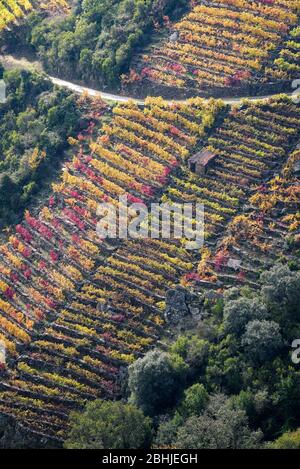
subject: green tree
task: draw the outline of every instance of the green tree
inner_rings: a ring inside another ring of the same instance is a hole
[[[263,321],[254,320],[247,324],[245,333],[242,337],[242,345],[244,349],[245,356],[257,364],[262,364],[267,361],[273,359],[281,350],[283,346],[283,341],[280,330],[280,325],[272,321],[261,320]]]
[[[180,407],[180,411],[184,416],[199,415],[201,414],[209,400],[209,396],[203,384],[197,383],[187,388],[184,392],[184,397]]]
[[[243,369],[243,362],[239,353],[240,345],[237,339],[232,335],[227,335],[217,343],[210,344],[208,364],[205,371],[206,386],[215,392],[225,391],[229,393],[236,393],[240,392],[242,384],[241,378]]]
[[[176,354],[183,358],[184,361],[198,372],[203,369],[206,364],[208,356],[209,346],[209,342],[194,335],[190,337],[186,336],[179,336],[178,338],[171,347],[171,352]]]
[[[178,428],[184,424],[184,418],[176,410],[174,417],[170,418],[169,416],[165,416],[161,417],[154,441],[154,446],[159,448],[164,447],[172,447],[176,439]]]
[[[224,327],[226,332],[230,334],[234,334],[239,336],[243,333],[248,322],[257,319],[257,320],[266,319],[268,316],[268,312],[266,306],[261,302],[259,298],[253,298],[255,299],[241,297],[235,300],[230,301],[225,305],[224,310]]]
[[[97,400],[87,404],[83,413],[73,413],[70,418],[71,428],[68,438],[65,443],[65,448],[70,449],[129,449],[148,448],[151,442],[152,433],[151,426],[151,421],[149,417],[145,417],[142,412],[133,405],[116,402]]]
[[[294,322],[300,320],[300,272],[292,272],[287,265],[277,264],[270,270],[261,274],[262,288],[262,294],[265,300],[273,309],[277,316],[279,321],[285,324],[287,320]]]
[[[177,397],[184,382],[187,368],[181,357],[175,355],[173,356],[164,352],[155,350],[147,353],[143,358],[139,359],[129,367],[129,388],[131,392],[131,401],[139,407],[148,415],[154,415],[160,413],[174,404]]]
[[[227,398],[223,395],[212,396],[205,412],[200,416],[191,416],[178,430],[175,446],[179,448],[188,449],[242,449],[255,448],[259,447],[262,436],[261,431],[251,431],[245,411],[232,408]]]

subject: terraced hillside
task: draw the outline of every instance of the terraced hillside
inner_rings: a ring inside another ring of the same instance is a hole
[[[19,21],[25,18],[27,14],[37,7],[41,9],[53,12],[58,11],[68,11],[68,3],[64,0],[51,0],[47,2],[40,1],[36,0],[3,0],[0,4],[0,32],[3,30],[8,28],[14,24],[18,24]]]
[[[98,130],[93,127],[73,141],[76,154],[73,161],[65,166],[61,182],[57,184],[47,206],[36,216],[28,213],[7,243],[1,246],[0,283],[0,336],[8,351],[8,366],[2,369],[0,404],[1,414],[15,419],[23,429],[61,441],[68,430],[68,415],[71,410],[82,406],[87,399],[119,397],[123,369],[159,341],[164,332],[164,302],[168,289],[177,285],[181,277],[182,284],[220,290],[238,281],[254,284],[261,262],[277,256],[287,224],[291,222],[293,229],[298,230],[297,214],[291,219],[295,205],[292,199],[285,219],[277,221],[280,226],[271,226],[266,215],[267,232],[255,232],[253,248],[239,228],[236,243],[243,240],[247,246],[242,251],[223,234],[227,229],[231,230],[246,217],[258,217],[255,226],[262,230],[261,220],[265,209],[259,196],[264,178],[280,170],[299,137],[298,123],[300,108],[283,97],[264,104],[246,104],[240,109],[232,110],[220,128],[207,141],[218,153],[215,166],[202,178],[190,172],[186,166],[187,157],[198,148],[223,107],[220,102],[194,99],[185,104],[168,104],[161,99],[149,98],[143,110],[132,103],[115,107],[112,125],[105,125],[96,138]],[[130,202],[161,200],[199,201],[206,205],[206,242],[201,261],[178,240],[147,239],[118,242],[100,241],[96,234],[97,206],[100,201],[116,203],[119,196],[127,194]],[[223,259],[225,245],[229,257],[246,255],[240,270],[234,272]],[[262,256],[259,250],[271,232],[277,249]],[[284,171],[286,179],[281,184],[286,197],[294,183],[289,177],[290,159]],[[276,180],[265,187],[273,192]],[[250,204],[250,211],[246,216],[243,209]],[[259,253],[253,263],[250,253]],[[299,194],[296,190],[294,196],[299,202]]]
[[[259,273],[268,268],[278,260],[290,262],[292,267],[297,251],[299,255],[300,214],[299,209],[300,194],[299,189],[299,172],[295,174],[294,167],[300,156],[299,150],[295,150],[290,156],[281,173],[267,184],[260,186],[250,199],[249,211],[243,215],[236,216],[229,226],[228,234],[219,246],[214,256],[213,263],[214,268],[217,272],[217,279],[227,282],[234,271],[227,266],[230,258],[237,259],[241,262],[240,266],[239,281],[254,285]]]
[[[299,203],[300,199],[299,188],[299,173],[296,168],[300,150],[291,151],[299,140],[299,106],[290,103],[284,96],[281,100],[272,100],[267,104],[247,104],[238,111],[233,109],[230,116],[208,141],[212,150],[219,153],[218,163],[214,169],[210,171],[208,183],[220,190],[226,183],[231,188],[222,195],[222,202],[226,201],[226,211],[230,209],[230,216],[225,212],[219,195],[211,191],[212,208],[206,203],[206,209],[223,217],[217,225],[220,234],[216,244],[204,249],[196,272],[187,275],[184,279],[209,288],[222,288],[239,284],[247,284],[255,288],[261,272],[272,266],[276,260],[293,260],[295,252],[299,249]],[[199,181],[195,182],[195,191],[203,190]],[[224,218],[230,221],[224,234]],[[216,232],[216,225],[209,232]],[[241,204],[237,211],[237,201]]]
[[[6,2],[1,2],[0,11],[0,30],[7,28],[10,24],[16,21],[25,17],[28,12],[32,10],[32,5],[29,0],[10,0]]]
[[[63,438],[69,409],[79,407],[86,399],[119,395],[118,378],[123,367],[130,363],[158,339],[162,318],[158,303],[163,299],[165,291],[184,270],[192,267],[187,251],[165,243],[150,242],[143,246],[127,243],[112,257],[115,246],[99,240],[96,231],[96,212],[98,203],[102,201],[116,203],[120,195],[128,194],[129,201],[150,201],[158,195],[167,182],[170,172],[188,156],[189,152],[213,124],[222,104],[217,102],[205,104],[197,99],[181,106],[163,104],[164,110],[150,102],[143,111],[122,106],[116,108],[113,123],[105,127],[97,140],[91,139],[96,130],[91,126],[87,133],[72,141],[77,149],[73,162],[65,166],[61,183],[57,184],[47,206],[35,217],[28,213],[8,242],[0,247],[1,257],[1,319],[0,323],[1,337],[7,348],[9,359],[2,383],[1,410],[5,415],[13,415],[26,427],[57,438]]]
[[[293,78],[297,79],[299,74],[300,68],[300,30],[299,26],[290,31],[289,38],[284,44],[282,49],[280,50],[279,55],[274,61],[274,63],[267,71],[271,78],[280,79]]]
[[[265,69],[272,64],[290,29],[298,22],[299,2],[284,0],[278,2],[238,0],[202,1],[194,1],[192,10],[178,23],[174,24],[168,37],[153,45],[136,59],[136,69],[147,85],[161,85],[176,89],[193,89],[194,93],[205,90],[215,88],[226,90],[259,82],[274,81],[274,76],[270,78]],[[282,51],[277,62],[279,66],[288,53]],[[295,57],[293,50],[288,56],[292,61]],[[286,78],[286,75],[277,75],[277,79]]]

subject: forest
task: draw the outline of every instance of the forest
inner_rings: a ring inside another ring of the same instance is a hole
[[[0,105],[0,131],[1,135],[0,148],[0,172],[1,176],[0,189],[0,228],[16,223],[22,216],[25,209],[38,195],[41,190],[49,188],[52,180],[63,159],[63,154],[68,146],[67,137],[76,135],[76,131],[84,124],[75,96],[68,91],[61,89],[55,89],[49,80],[44,77],[24,71],[6,71],[4,75],[7,98],[6,103]]]
[[[111,86],[118,84],[122,74],[128,72],[132,57],[136,50],[146,44],[155,29],[163,27],[170,13],[175,18],[187,5],[187,0],[124,0],[120,1],[104,0],[85,0],[79,1],[71,14],[50,20],[45,11],[29,13],[24,30],[8,33],[8,43],[18,41],[23,46],[32,47],[42,62],[47,72],[68,77],[75,77],[80,80],[85,80]]]
[[[129,367],[128,390],[128,404],[95,402],[87,405],[85,412],[78,416],[75,412],[71,417],[71,433],[65,445],[69,448],[88,448],[92,441],[99,448],[148,448],[151,440],[154,448],[181,448],[185,449],[224,448],[240,449],[261,448],[299,448],[300,433],[297,429],[300,413],[299,385],[300,381],[300,371],[292,366],[290,358],[291,350],[289,345],[299,330],[300,280],[299,271],[291,271],[288,266],[276,264],[272,269],[261,274],[259,293],[246,287],[227,289],[224,298],[216,303],[207,300],[204,308],[207,315],[196,334],[192,332],[181,335],[172,343],[168,352],[157,349],[149,352]],[[124,411],[126,417],[121,422],[121,429],[111,432],[107,429],[115,418],[120,419]],[[137,421],[133,434],[127,435],[126,428]]]

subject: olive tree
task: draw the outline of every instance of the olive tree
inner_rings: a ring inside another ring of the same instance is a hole
[[[171,355],[161,351],[155,350],[147,353],[143,358],[139,359],[129,367],[129,388],[131,392],[130,400],[144,411],[148,415],[158,414],[173,404],[177,396],[183,381],[184,381],[187,367],[182,358],[177,355]]]
[[[226,332],[230,334],[234,334],[239,336],[243,333],[248,322],[257,319],[257,320],[266,319],[268,316],[268,312],[267,308],[263,302],[258,298],[246,298],[242,297],[235,300],[230,301],[225,305],[224,310],[224,327]]]
[[[247,415],[244,410],[234,408],[230,405],[230,401],[224,395],[221,394],[212,396],[206,410],[202,415],[190,417],[178,430],[177,434],[176,447],[187,449],[246,449],[259,447],[262,436],[262,431],[252,431],[249,427]]]
[[[259,363],[261,364],[274,358],[281,350],[283,346],[283,341],[280,330],[280,326],[276,322],[263,320],[262,321],[254,320],[247,324],[245,333],[242,337],[242,344],[244,351],[246,357],[255,363]]]
[[[118,402],[96,400],[88,404],[83,412],[75,412],[70,416],[71,429],[68,438],[65,443],[66,449],[129,449],[148,448],[151,442],[151,420],[143,415],[143,412],[132,405]]]
[[[300,318],[300,272],[292,272],[287,265],[277,264],[269,271],[265,272],[261,275],[262,287],[262,295],[267,303],[271,305],[273,309],[277,309],[277,314],[282,322],[286,323],[287,319],[294,321],[298,321]]]

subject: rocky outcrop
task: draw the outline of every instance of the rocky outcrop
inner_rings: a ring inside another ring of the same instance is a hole
[[[168,290],[166,296],[166,300],[165,319],[168,323],[173,324],[177,324],[188,317],[201,320],[201,314],[203,301],[202,297],[178,285],[176,288]]]

